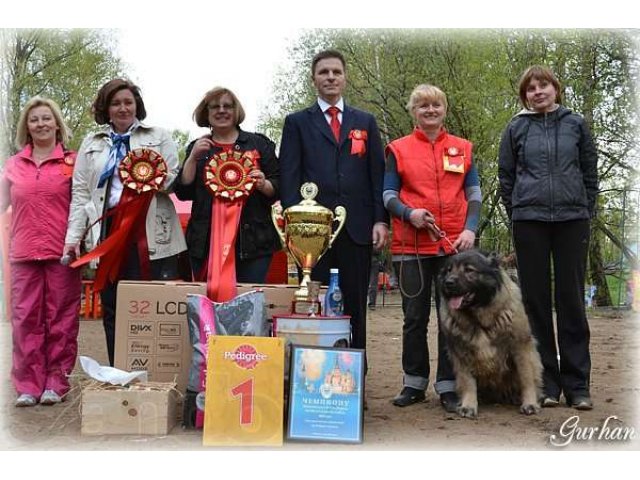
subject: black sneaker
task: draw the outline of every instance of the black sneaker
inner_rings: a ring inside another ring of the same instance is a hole
[[[456,413],[459,405],[459,401],[458,396],[456,392],[446,392],[440,395],[440,402],[445,411],[449,413]]]
[[[405,407],[420,402],[424,402],[426,397],[424,391],[410,387],[403,387],[402,391],[392,400],[393,405],[401,407]]]

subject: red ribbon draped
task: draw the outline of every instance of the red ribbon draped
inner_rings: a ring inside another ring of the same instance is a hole
[[[136,244],[140,263],[142,279],[151,279],[151,273],[146,233],[146,215],[155,191],[151,191],[138,194],[133,190],[125,188],[118,205],[111,214],[113,218],[108,237],[93,250],[74,261],[70,266],[75,268],[86,264],[95,259],[100,259],[94,282],[94,291],[101,291],[107,283],[112,283],[116,281],[122,265],[125,261],[131,244]]]
[[[167,165],[160,154],[150,149],[142,148],[132,150],[121,162],[117,169],[124,187],[119,203],[107,216],[113,218],[107,238],[93,250],[73,262],[70,266],[75,268],[86,264],[95,259],[100,259],[94,283],[94,291],[101,291],[107,283],[116,283],[122,266],[126,262],[132,243],[137,250],[142,280],[151,280],[151,268],[146,231],[146,218],[149,207],[155,193],[167,177]]]
[[[212,208],[212,217],[207,277],[207,296],[212,300],[218,302],[226,302],[237,296],[237,287],[235,265],[235,244],[240,217],[244,202],[239,201],[231,202],[224,201],[218,197],[214,197]]]
[[[229,149],[212,156],[205,166],[205,183],[213,197],[211,218],[209,251],[207,263],[207,295],[213,302],[226,302],[237,296],[237,283],[235,267],[235,243],[243,205],[251,192],[254,185],[253,179],[249,176],[249,172],[256,166],[260,156],[256,150],[242,152],[235,150]]]

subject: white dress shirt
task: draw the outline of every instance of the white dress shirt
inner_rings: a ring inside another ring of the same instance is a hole
[[[332,105],[327,102],[322,98],[318,97],[317,102],[324,114],[326,121],[330,126],[331,119],[331,115],[327,111]],[[344,107],[344,101],[342,96],[335,105],[339,110],[338,119],[342,125],[342,118]]]

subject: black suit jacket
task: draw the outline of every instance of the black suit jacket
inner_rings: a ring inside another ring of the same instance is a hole
[[[317,184],[319,191],[316,201],[333,211],[336,206],[343,205],[347,211],[346,231],[354,242],[361,245],[372,244],[372,229],[375,222],[388,222],[388,214],[383,206],[382,191],[385,164],[383,149],[376,120],[371,114],[345,105],[342,117],[340,141],[337,142],[319,105],[316,103],[310,107],[287,116],[284,125],[280,150],[281,202],[285,209],[301,200],[299,189],[303,183],[311,181]],[[352,141],[348,135],[354,130],[367,131],[366,152],[362,157],[351,153]]]

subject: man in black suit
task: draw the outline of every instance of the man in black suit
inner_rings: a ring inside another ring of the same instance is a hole
[[[301,201],[299,189],[302,184],[310,181],[317,184],[319,191],[315,201],[332,210],[341,205],[347,209],[346,224],[331,248],[312,271],[312,278],[328,284],[329,268],[339,268],[340,286],[343,293],[345,314],[351,316],[353,348],[366,349],[366,311],[369,275],[372,248],[381,249],[388,240],[388,215],[383,205],[382,190],[385,165],[383,149],[376,121],[373,115],[346,105],[342,97],[346,84],[346,67],[344,58],[339,51],[327,50],[317,54],[312,61],[312,80],[318,92],[318,101],[308,108],[289,115],[285,119],[280,150],[281,200],[284,209]]]

